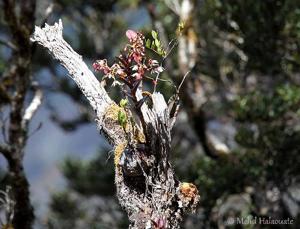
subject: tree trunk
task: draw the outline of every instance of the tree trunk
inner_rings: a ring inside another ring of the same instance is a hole
[[[24,169],[21,161],[19,159],[9,163],[9,177],[11,185],[13,192],[15,204],[14,211],[13,224],[14,228],[19,229],[28,229],[32,228],[34,217],[34,213],[33,208],[30,202],[29,184],[26,177],[24,173]]]
[[[29,184],[25,175],[23,166],[24,150],[27,139],[28,124],[40,103],[41,95],[37,96],[39,101],[34,100],[27,109],[25,102],[25,97],[32,86],[31,65],[32,53],[33,47],[30,41],[30,35],[33,30],[35,19],[35,0],[25,0],[18,2],[11,0],[3,0],[3,4],[4,18],[11,33],[12,55],[8,69],[3,75],[3,79],[8,79],[12,82],[6,92],[9,94],[10,116],[8,128],[8,144],[10,148],[4,155],[8,162],[9,168],[8,175],[10,183],[12,187],[13,198],[15,202],[13,222],[12,223],[15,229],[28,229],[32,228],[34,217],[33,208],[30,203]]]

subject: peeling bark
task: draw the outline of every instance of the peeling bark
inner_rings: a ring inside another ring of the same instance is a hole
[[[52,26],[46,25],[45,28],[36,27],[31,40],[38,43],[47,49],[54,58],[60,61],[63,66],[67,69],[71,77],[76,83],[89,102],[96,114],[96,120],[99,128],[104,134],[111,144],[115,145],[115,181],[117,189],[117,196],[121,205],[127,212],[130,222],[129,228],[179,228],[184,214],[195,209],[200,197],[196,188],[193,184],[187,183],[182,183],[175,178],[174,172],[169,160],[171,137],[171,129],[174,117],[170,117],[170,112],[162,94],[158,93],[151,94],[152,107],[150,107],[144,102],[138,112],[141,117],[141,124],[131,122],[125,127],[121,126],[118,121],[118,112],[123,109],[114,103],[107,94],[96,78],[83,61],[81,56],[76,53],[64,40],[62,36],[63,27],[61,20]],[[136,97],[139,102],[143,97],[139,88],[136,93]],[[132,115],[130,111],[126,111],[129,116]]]

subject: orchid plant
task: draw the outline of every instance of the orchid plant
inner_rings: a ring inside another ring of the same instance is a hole
[[[152,80],[154,91],[155,92],[158,81],[163,81],[171,83],[176,90],[176,93],[169,99],[168,104],[171,114],[176,116],[179,108],[179,91],[182,84],[189,72],[188,71],[177,88],[172,81],[162,79],[158,76],[164,71],[163,63],[175,46],[177,46],[178,42],[177,38],[171,40],[167,47],[168,53],[164,48],[156,31],[152,30],[151,34],[152,38],[145,39],[145,37],[142,33],[131,30],[126,30],[126,36],[129,41],[119,56],[116,59],[118,60],[111,66],[109,66],[106,59],[97,60],[93,65],[94,70],[105,74],[102,79],[105,83],[107,78],[113,80],[112,86],[120,86],[126,97],[132,100],[137,112],[140,113],[140,107],[151,95],[151,93],[147,91],[143,91],[143,82],[145,79]],[[119,111],[118,118],[120,125],[124,127],[128,121],[126,113],[122,111]],[[150,50],[163,59],[160,63],[158,60],[149,58],[146,54],[146,48]],[[184,27],[184,22],[179,22],[177,29],[177,36],[180,36]],[[136,94],[138,88],[140,88],[143,98],[141,99],[137,99]],[[120,107],[127,108],[120,103]],[[127,99],[121,101],[128,101]]]
[[[117,58],[117,62],[110,67],[108,64],[106,59],[98,60],[93,64],[94,71],[99,71],[104,73],[104,81],[106,78],[113,79],[113,85],[124,85],[124,84],[128,86],[131,98],[133,98],[138,87],[144,79],[148,79],[152,80],[153,84],[156,85],[158,79],[150,76],[160,74],[164,69],[162,66],[157,60],[146,57],[145,46],[145,38],[142,33],[131,30],[127,30],[126,35],[129,41],[129,42],[125,47],[123,51]],[[161,44],[158,40],[157,33],[153,31],[152,33],[154,36],[154,45],[149,48],[155,51],[155,48],[159,49],[161,54],[165,53],[162,48]],[[147,42],[150,41],[148,38]]]

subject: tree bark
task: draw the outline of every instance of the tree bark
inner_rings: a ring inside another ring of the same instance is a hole
[[[32,80],[31,73],[32,45],[29,38],[33,30],[35,18],[35,0],[25,0],[17,3],[13,0],[3,0],[3,5],[4,17],[11,34],[11,41],[12,55],[8,69],[3,75],[3,79],[8,78],[13,82],[6,91],[7,94],[14,92],[8,95],[10,108],[8,131],[8,137],[9,151],[3,153],[8,162],[9,167],[8,172],[9,182],[12,187],[13,197],[15,202],[13,222],[11,222],[16,229],[28,229],[32,228],[34,217],[33,207],[31,205],[29,197],[29,184],[25,175],[23,165],[24,150],[27,138],[28,123],[38,106],[32,106],[28,111],[25,105],[25,98],[31,86]],[[17,15],[17,10],[21,11]],[[36,105],[36,99],[33,104]],[[24,116],[27,111],[26,117]]]
[[[197,188],[192,183],[182,183],[175,178],[174,172],[169,160],[171,137],[172,122],[174,118],[170,116],[170,112],[162,94],[158,93],[151,94],[152,105],[151,109],[145,102],[140,108],[139,113],[142,123],[130,122],[125,128],[120,125],[118,121],[118,115],[119,111],[125,111],[130,117],[132,113],[119,106],[113,101],[109,97],[104,89],[93,74],[84,63],[81,56],[76,53],[65,41],[62,36],[63,27],[61,20],[52,26],[46,25],[44,28],[36,27],[31,40],[38,43],[47,49],[54,58],[58,60],[68,71],[71,77],[76,83],[88,100],[96,114],[96,120],[98,127],[108,140],[115,148],[115,180],[117,191],[117,196],[121,205],[127,212],[130,222],[129,228],[179,228],[184,214],[189,211],[194,211],[199,201],[199,196]],[[136,93],[138,100],[143,99],[142,92],[138,89]]]

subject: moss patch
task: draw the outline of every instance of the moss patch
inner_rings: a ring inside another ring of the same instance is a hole
[[[147,142],[146,141],[145,136],[143,133],[138,130],[135,132],[135,138],[138,142],[143,143]]]
[[[117,145],[116,146],[114,152],[114,162],[116,168],[119,164],[122,153],[124,150],[127,144],[127,142],[122,142],[124,143],[121,143]]]
[[[131,132],[133,128],[131,123],[129,121],[130,114],[123,108],[114,103],[106,109],[105,118],[105,120],[109,120],[114,122],[115,124],[119,126],[127,133]],[[125,126],[125,129],[123,128],[119,122],[118,116],[120,112],[125,113],[127,117],[127,121],[128,120]]]

